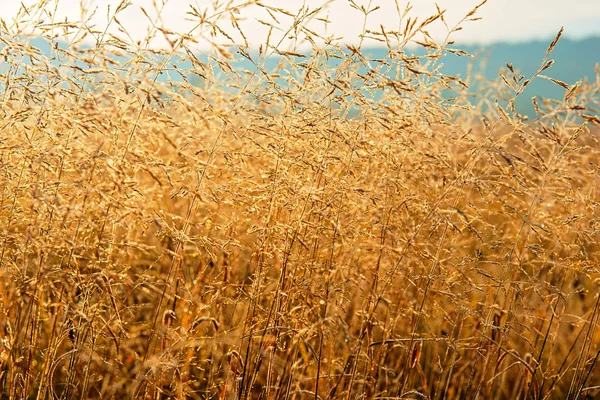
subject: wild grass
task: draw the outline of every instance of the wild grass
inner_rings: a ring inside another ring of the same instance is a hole
[[[451,35],[477,17],[475,8],[438,43],[426,34],[429,24],[445,24],[443,10],[421,22],[399,7],[400,31],[364,32],[358,47],[319,36],[307,26],[323,12],[303,7],[298,14],[270,7],[272,31],[259,49],[248,49],[238,21],[248,7],[267,7],[257,2],[215,4],[208,10],[189,9],[197,25],[191,32],[179,33],[156,22],[143,43],[130,40],[117,15],[129,6],[125,0],[109,15],[108,27],[90,27],[85,15],[76,23],[52,20],[53,1],[41,1],[1,26],[0,217],[0,391],[4,399],[47,398],[394,399],[509,399],[592,398],[600,394],[599,352],[600,160],[597,125],[600,79],[567,84],[563,101],[533,99],[537,113],[527,119],[514,111],[513,103],[532,79],[550,79],[552,42],[536,76],[520,77],[517,66],[508,65],[496,82],[479,82],[477,91],[468,91],[477,77],[451,77],[439,72],[444,54],[455,52]],[[367,43],[378,43],[389,48],[386,59],[368,60],[361,53]],[[197,57],[193,43],[204,40],[211,44],[207,61]],[[48,54],[31,45],[35,34],[54,44]],[[154,37],[167,37],[172,47],[163,51],[150,46]],[[239,58],[250,59],[255,67],[245,72],[230,66]],[[428,49],[427,56],[413,56],[407,46],[416,42]],[[373,8],[355,6],[368,20]],[[110,33],[109,26],[122,27],[120,33]],[[265,65],[278,59],[277,69]]]

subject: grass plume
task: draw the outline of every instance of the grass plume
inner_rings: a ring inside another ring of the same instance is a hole
[[[476,18],[478,6],[453,27],[447,24],[442,10],[421,22],[399,7],[400,30],[363,31],[358,45],[346,45],[310,30],[312,20],[326,20],[322,9],[302,8],[296,13],[255,2],[218,2],[206,11],[190,7],[193,29],[180,34],[154,20],[145,40],[135,42],[118,18],[130,5],[126,0],[110,13],[106,27],[92,27],[86,9],[77,23],[53,21],[53,1],[42,1],[1,24],[0,223],[0,390],[2,398],[217,398],[224,399],[479,398],[574,399],[598,395],[600,216],[598,117],[600,77],[572,85],[550,78],[552,50],[563,32],[557,34],[534,76],[524,77],[509,63],[496,81],[473,84],[481,78],[443,75],[440,66],[446,53],[464,54],[453,46],[452,34]],[[537,114],[527,118],[515,112],[514,101],[533,79],[548,79],[565,88],[564,100],[532,99]],[[258,49],[250,48],[239,18],[251,7],[267,8],[269,35]],[[385,59],[367,59],[362,49],[371,42],[389,48]],[[445,24],[449,35],[437,42],[426,32],[430,24]],[[367,22],[375,10],[351,2]],[[40,37],[52,45],[48,54],[31,44]],[[166,51],[150,45],[158,37],[168,40]],[[407,49],[416,43],[428,51],[417,57]],[[205,58],[198,56],[196,44],[209,43]],[[240,59],[253,66],[240,70]]]

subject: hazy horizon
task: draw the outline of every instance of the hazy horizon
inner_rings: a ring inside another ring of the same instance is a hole
[[[551,39],[564,26],[564,36],[575,40],[600,35],[600,4],[593,0],[572,1],[568,4],[557,0],[506,1],[490,0],[479,8],[474,17],[481,17],[481,20],[464,22],[462,30],[452,33],[451,39],[463,45],[483,45],[501,42],[516,43]],[[142,9],[151,18],[172,30],[177,29],[179,33],[189,32],[195,24],[186,13],[191,10],[190,5],[202,10],[206,8],[203,1],[171,0],[166,2],[159,12],[153,9],[152,0],[133,0],[131,6],[119,13],[118,20],[127,30],[129,37],[119,33],[117,25],[113,23],[109,32],[133,40],[143,40],[150,25]],[[263,4],[296,12],[304,5],[312,10],[325,3],[330,4],[316,16],[330,20],[327,24],[314,18],[308,25],[311,29],[326,36],[330,35],[345,43],[356,44],[363,27],[363,14],[351,6],[350,1],[334,0],[327,2],[316,0],[292,1],[264,0]],[[257,47],[266,41],[269,28],[258,20],[272,23],[282,31],[274,30],[270,43],[275,43],[283,37],[284,31],[292,24],[292,17],[277,15],[278,25],[262,7],[252,6],[243,9],[237,17],[241,18],[240,24],[251,47]],[[365,27],[369,30],[381,32],[381,25],[388,31],[401,31],[406,21],[400,26],[397,5],[402,13],[409,3],[393,0],[371,1],[371,8],[381,7],[369,14]],[[43,12],[35,17],[48,21],[48,12],[52,13],[54,21],[80,21],[80,0],[52,0],[47,2]],[[451,27],[465,17],[469,11],[479,4],[480,0],[439,0],[438,5],[444,12],[446,24]],[[89,13],[95,14],[90,22],[100,31],[106,26],[108,7],[113,12],[121,0],[93,1],[84,1]],[[437,12],[434,0],[414,2],[408,15],[421,21]],[[10,27],[21,6],[21,1],[15,1],[4,5],[0,10],[0,17]],[[427,30],[436,41],[443,41],[448,30],[439,19]],[[167,43],[160,33],[150,44],[154,47],[166,47]],[[243,40],[232,27],[228,33],[239,45]],[[369,1],[355,0],[356,5],[368,7]],[[37,0],[27,0],[22,3],[29,8]],[[373,40],[363,43],[368,46],[373,46]],[[201,39],[197,47],[202,48],[204,43]],[[194,38],[201,33],[194,30]],[[241,5],[247,1],[232,2]],[[291,44],[284,41],[284,46]]]

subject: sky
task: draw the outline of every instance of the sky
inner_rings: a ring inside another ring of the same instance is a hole
[[[464,23],[461,30],[452,34],[452,39],[461,44],[483,44],[501,41],[515,42],[539,39],[551,40],[561,27],[565,26],[565,37],[582,38],[590,36],[600,36],[600,0],[490,0],[480,7],[476,15],[483,19]],[[328,19],[329,23],[313,19],[308,26],[317,33],[337,37],[344,43],[357,44],[364,21],[364,15],[350,5],[353,1],[358,7],[380,7],[369,14],[366,25],[367,29],[380,31],[382,25],[387,30],[398,30],[399,22],[396,2],[403,11],[409,2],[401,0],[331,0],[317,16]],[[186,13],[191,10],[190,4],[200,10],[212,7],[213,0],[129,0],[132,4],[116,17],[134,41],[141,40],[145,37],[150,25],[142,9],[153,19],[158,15],[153,4],[163,9],[159,15],[163,25],[176,32],[189,32],[195,24]],[[279,25],[270,17],[262,7],[252,6],[242,9],[237,17],[242,19],[240,24],[250,45],[256,47],[266,41],[268,28],[257,20],[267,21],[286,29],[273,33],[271,43],[278,41],[292,22],[292,17],[276,15]],[[45,2],[44,10],[53,14],[56,20],[73,22],[80,20],[80,0],[0,0],[0,16],[10,27],[22,3],[28,7],[41,1]],[[439,7],[445,11],[445,20],[450,27],[456,24],[482,0],[436,0]],[[122,0],[83,0],[89,11],[95,11],[92,21],[100,31],[106,26],[108,6],[113,11]],[[313,9],[325,4],[324,0],[261,0],[263,4],[283,8],[295,14],[303,5]],[[408,15],[421,20],[436,13],[435,0],[414,0],[411,4],[412,8]],[[427,30],[438,41],[446,36],[447,30],[439,20]],[[241,43],[242,39],[229,23],[221,24],[233,38]],[[167,47],[167,42],[162,37],[151,42],[154,47]],[[247,0],[220,0],[220,3],[244,4]],[[117,27],[113,23],[111,32],[118,34]],[[47,21],[50,17],[46,15],[42,17]],[[200,32],[194,31],[193,36]]]

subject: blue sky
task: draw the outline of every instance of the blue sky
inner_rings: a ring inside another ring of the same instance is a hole
[[[489,0],[477,13],[481,20],[464,24],[463,29],[452,36],[455,41],[462,43],[488,43],[500,41],[523,41],[535,39],[548,39],[554,36],[561,26],[565,26],[565,35],[576,38],[596,35],[600,36],[600,0]],[[309,25],[314,31],[339,37],[344,42],[356,43],[363,24],[363,17],[360,12],[350,6],[350,0],[332,0],[319,15],[332,21],[327,25],[319,21],[314,21]],[[148,20],[141,11],[142,6],[150,17],[154,18],[153,2],[160,5],[166,0],[131,0],[132,5],[117,16],[134,40],[143,39],[148,29]],[[165,26],[177,32],[185,32],[193,26],[192,21],[186,21],[186,12],[190,10],[190,3],[200,10],[209,7],[213,0],[169,0],[163,7],[161,18]],[[367,21],[367,28],[379,31],[382,24],[387,30],[398,30],[399,17],[396,9],[396,0],[354,0],[357,5],[381,7],[371,13]],[[256,20],[272,20],[263,8],[254,6],[245,9],[239,16],[245,19],[242,23],[242,28],[251,44],[257,46],[266,40],[267,28]],[[437,0],[440,9],[446,9],[445,17],[448,24],[453,25],[468,13],[481,0]],[[56,10],[56,19],[74,21],[80,18],[79,0],[46,0],[45,10]],[[114,10],[121,0],[84,0],[90,11],[96,9],[93,21],[99,29],[105,26],[108,5]],[[263,4],[279,7],[295,12],[304,5],[315,8],[324,4],[324,0],[262,0]],[[414,0],[409,15],[421,19],[436,13],[435,2],[431,0]],[[0,17],[10,25],[20,6],[21,0],[1,0]],[[428,30],[435,39],[442,39],[447,31],[442,23],[437,23]],[[292,22],[290,17],[278,17],[282,25],[287,27]],[[27,6],[40,2],[39,0],[22,0],[23,4]],[[158,47],[164,46],[166,41],[159,39],[152,43]],[[397,1],[402,10],[406,7],[407,1]],[[275,32],[273,39],[277,40],[284,32]],[[248,0],[237,0],[232,4],[243,4]],[[228,24],[228,32],[235,32]],[[229,1],[221,0],[223,4]]]

